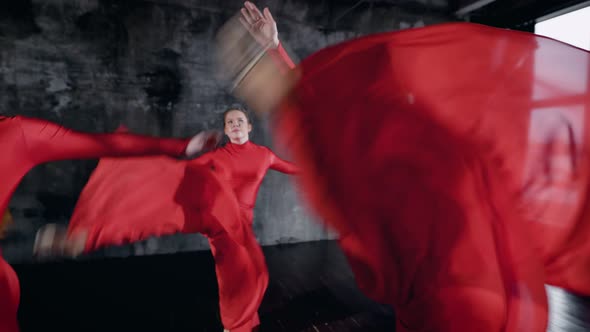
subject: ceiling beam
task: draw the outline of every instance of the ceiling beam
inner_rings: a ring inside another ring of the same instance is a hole
[[[581,3],[578,3],[564,8],[560,8],[548,14],[543,16],[536,19],[537,22],[539,22],[553,18],[570,12],[590,6],[590,1],[582,1],[584,2],[577,1]]]
[[[478,0],[462,7],[455,11],[455,15],[458,17],[462,17],[485,6],[497,0]]]

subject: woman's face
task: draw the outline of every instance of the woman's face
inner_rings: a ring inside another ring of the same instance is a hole
[[[225,120],[224,131],[232,143],[241,144],[246,143],[249,139],[249,133],[252,129],[252,127],[248,120],[246,116],[242,111],[237,110],[233,110],[226,113]]]

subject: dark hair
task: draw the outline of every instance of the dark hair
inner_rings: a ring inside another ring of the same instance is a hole
[[[245,116],[248,123],[250,124],[252,123],[250,114],[249,114],[248,110],[241,105],[239,104],[234,104],[227,108],[223,113],[222,118],[223,128],[225,128],[225,122],[227,114],[232,111],[238,111],[242,112]]]

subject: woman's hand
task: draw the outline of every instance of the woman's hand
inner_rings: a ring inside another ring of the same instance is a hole
[[[244,8],[241,9],[241,13],[239,20],[261,47],[274,49],[279,46],[278,31],[276,23],[271,14],[269,8],[264,8],[263,13],[252,3],[247,0],[244,4]]]
[[[222,139],[222,133],[218,131],[203,131],[194,136],[189,142],[189,144],[187,145],[185,153],[187,157],[191,158],[195,156],[200,153],[208,151],[214,149]]]

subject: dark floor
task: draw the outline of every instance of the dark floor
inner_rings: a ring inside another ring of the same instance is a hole
[[[218,318],[217,291],[212,258],[209,251],[168,255],[70,261],[14,266],[21,280],[22,295],[19,316],[22,332],[51,331],[84,331],[160,331],[164,332],[183,331],[223,331]],[[345,332],[350,331],[367,332],[394,331],[394,317],[390,308],[373,303],[359,293],[345,259],[333,241],[322,241],[302,244],[266,247],[265,252],[270,273],[270,285],[260,311],[262,332],[329,331]]]

